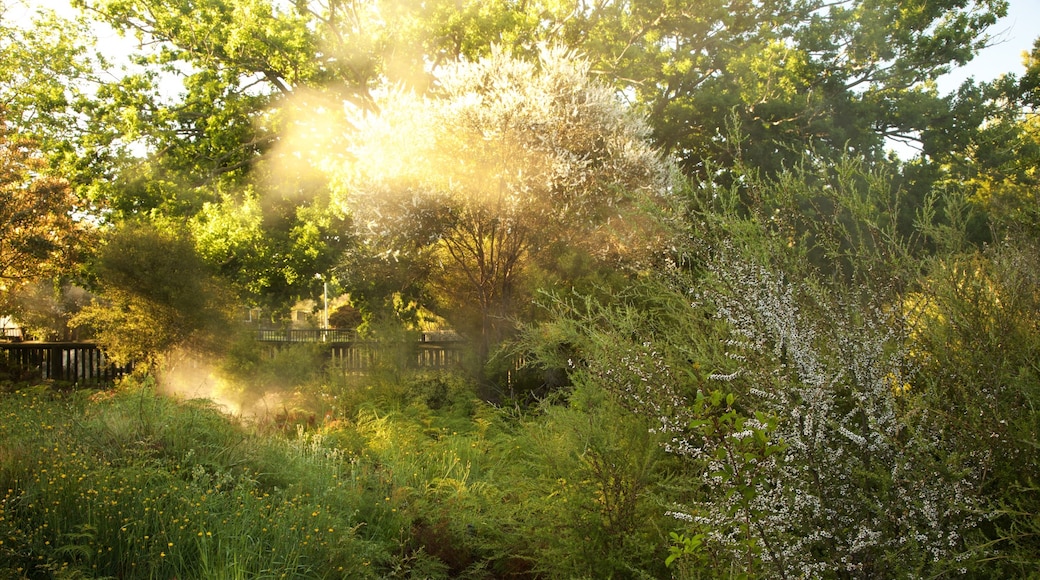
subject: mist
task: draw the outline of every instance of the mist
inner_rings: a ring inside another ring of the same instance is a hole
[[[156,375],[160,391],[168,395],[185,399],[205,399],[213,402],[226,414],[242,419],[254,421],[263,421],[284,412],[291,395],[290,388],[279,388],[271,387],[260,389],[241,379],[230,377],[210,355],[201,355],[178,349],[167,356],[165,362]]]

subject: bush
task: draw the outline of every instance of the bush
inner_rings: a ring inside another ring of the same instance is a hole
[[[979,482],[985,503],[978,508],[993,519],[984,520],[972,539],[985,556],[986,568],[1001,576],[1025,576],[1040,552],[1035,533],[1040,504],[1035,482],[1040,481],[1040,415],[1036,411],[1040,402],[1040,371],[1035,358],[1040,346],[1040,251],[1035,240],[1009,238],[999,245],[976,252],[954,254],[932,261],[918,292],[909,296],[904,304],[911,321],[910,349],[917,368],[908,395],[929,413],[948,452],[975,466],[982,476]]]
[[[91,329],[108,357],[117,364],[155,365],[171,350],[181,347],[203,352],[216,352],[232,327],[228,306],[233,300],[227,288],[211,271],[197,253],[191,240],[185,235],[162,230],[150,225],[129,224],[114,230],[99,251],[96,266],[99,286],[98,297],[75,316],[70,324]]]

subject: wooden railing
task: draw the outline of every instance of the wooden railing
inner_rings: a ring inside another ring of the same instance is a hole
[[[315,342],[332,343],[344,343],[357,341],[357,331],[340,329],[270,329],[257,331],[257,338],[260,342],[291,343]]]
[[[423,335],[418,342],[392,343],[358,340],[355,332],[329,329],[324,330],[289,330],[261,331],[257,339],[273,348],[303,343],[321,343],[330,368],[350,373],[364,373],[380,366],[419,369],[449,369],[461,367],[470,344],[459,339],[429,340],[433,338],[443,339],[445,335],[435,334]],[[132,365],[117,366],[108,361],[96,344],[87,342],[0,342],[0,365],[15,368],[38,378],[63,381],[76,385],[90,385],[110,382],[132,371]]]
[[[0,359],[9,367],[18,369],[40,378],[63,381],[78,385],[96,384],[110,382],[130,372],[131,365],[115,365],[106,359],[100,349],[94,343],[78,342],[14,342],[0,344]]]
[[[388,342],[359,340],[355,331],[332,329],[313,329],[307,330],[279,329],[275,330],[259,330],[256,335],[259,341],[275,349],[288,345],[308,343],[320,343],[327,346],[327,359],[330,367],[352,373],[368,371],[381,365],[417,369],[444,369],[460,367],[469,344],[453,333],[441,332],[422,333],[416,342]]]
[[[399,343],[360,342],[336,344],[329,347],[329,367],[350,373],[363,373],[379,366],[416,369],[449,369],[461,367],[468,346],[466,342],[454,341]]]
[[[284,343],[314,342],[335,343],[352,343],[360,341],[357,332],[353,330],[328,328],[330,329],[261,329],[256,331],[257,340],[263,342]],[[419,343],[443,343],[461,342],[465,340],[453,331],[429,331],[420,333],[418,339]]]

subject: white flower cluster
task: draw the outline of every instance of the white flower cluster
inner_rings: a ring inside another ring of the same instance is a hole
[[[767,267],[724,254],[711,268],[723,290],[705,296],[734,335],[727,345],[744,365],[734,373],[710,375],[709,379],[731,383],[729,388],[742,389],[749,406],[780,419],[772,439],[784,445],[784,454],[750,464],[708,452],[716,460],[706,471],[708,485],[754,484],[756,493],[749,502],[732,504],[734,494],[717,488],[709,500],[678,513],[693,511],[712,522],[716,541],[723,542],[738,522],[755,522],[746,528],[765,548],[764,557],[784,576],[883,575],[887,565],[902,564],[923,569],[958,560],[963,530],[975,524],[970,497],[976,473],[951,472],[940,460],[938,437],[929,437],[925,422],[899,413],[896,385],[904,385],[905,355],[901,333],[878,309],[843,308],[841,303],[809,284],[792,284]],[[756,469],[756,477],[747,476],[736,482],[711,475],[726,468]],[[893,556],[906,561],[884,562]]]
[[[685,442],[680,436],[693,418],[687,401],[677,389],[678,382],[664,356],[656,350],[650,340],[626,349],[616,349],[611,352],[617,359],[588,370],[600,384],[617,395],[631,408],[642,415],[655,418],[659,425],[653,429],[654,432],[675,435],[673,443],[677,446],[669,450],[679,453],[687,453]]]

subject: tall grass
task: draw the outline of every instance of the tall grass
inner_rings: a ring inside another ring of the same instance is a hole
[[[335,408],[317,424],[242,424],[207,401],[179,400],[158,393],[150,381],[128,381],[113,391],[60,393],[43,386],[0,395],[0,568],[19,578],[94,577],[153,578],[521,578],[658,576],[664,569],[668,530],[662,528],[656,498],[648,491],[659,473],[652,461],[611,461],[609,454],[625,455],[626,440],[634,437],[650,445],[644,425],[616,421],[602,408],[592,423],[585,408],[558,401],[522,413],[480,403],[472,384],[446,375],[412,375],[393,382],[377,377],[320,389],[352,389],[347,407]]]
[[[23,390],[0,398],[0,494],[0,567],[25,577],[49,577],[75,570],[94,576],[130,578],[340,577],[348,569],[353,577],[376,576],[375,567],[387,558],[386,545],[358,533],[360,505],[370,503],[364,486],[352,475],[350,464],[311,439],[292,440],[254,437],[206,403],[176,401],[163,397],[144,384],[86,398],[80,395],[62,396],[43,389]]]

